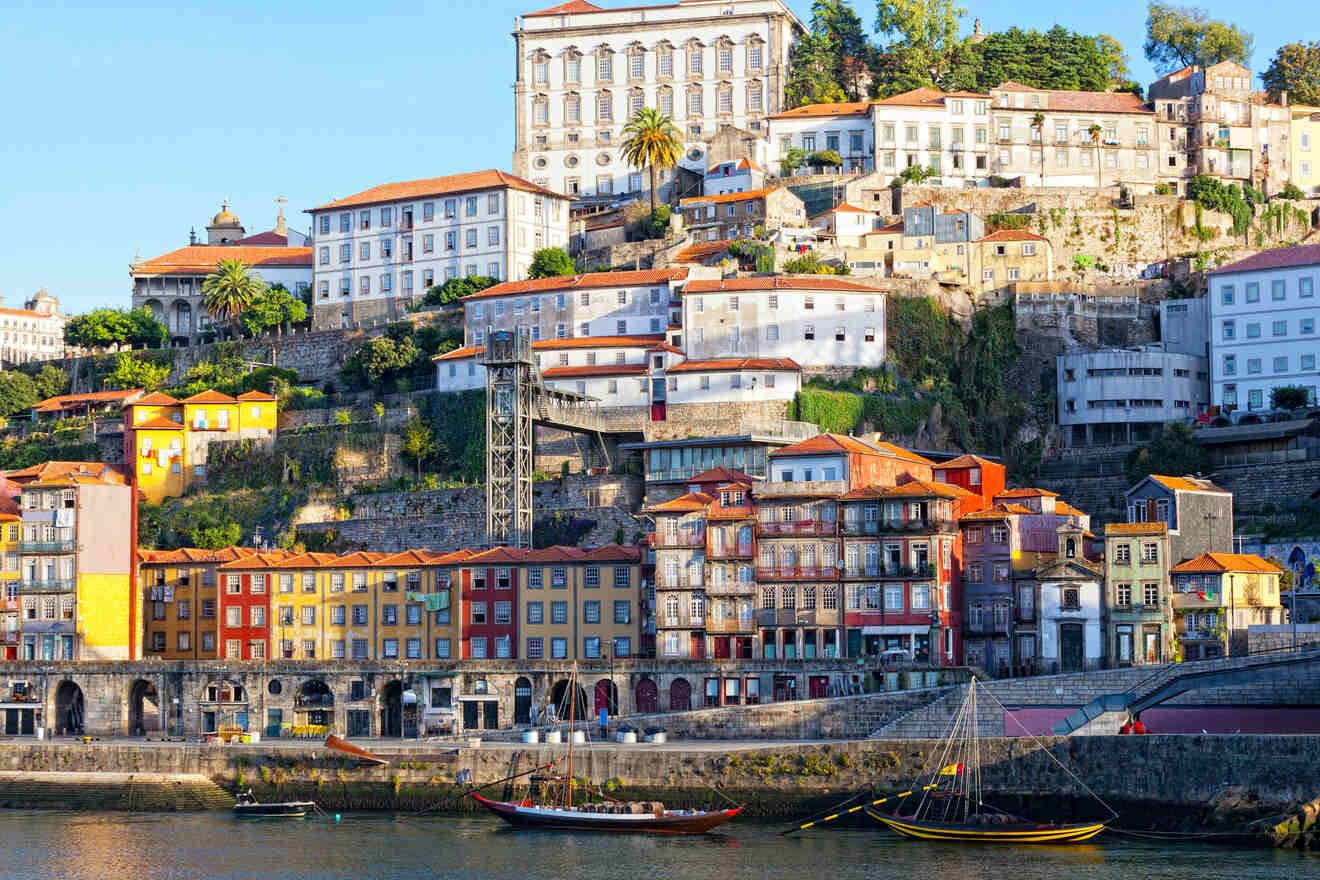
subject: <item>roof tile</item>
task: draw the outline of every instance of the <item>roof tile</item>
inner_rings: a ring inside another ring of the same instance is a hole
[[[346,207],[462,193],[471,191],[506,187],[528,192],[562,198],[566,197],[531,182],[497,169],[486,170],[411,181],[383,184],[311,209],[307,213]]]

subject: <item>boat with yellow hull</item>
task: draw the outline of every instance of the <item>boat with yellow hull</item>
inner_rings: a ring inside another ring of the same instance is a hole
[[[886,814],[872,810],[866,810],[869,816],[902,836],[915,839],[986,843],[1027,844],[1070,844],[1089,840],[1105,830],[1106,823],[1042,824],[1026,822],[1012,822],[1000,824],[960,824],[926,821]]]

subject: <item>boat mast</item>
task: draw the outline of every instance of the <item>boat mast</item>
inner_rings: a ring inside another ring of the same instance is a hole
[[[573,754],[574,727],[577,689],[577,663],[574,661],[569,687],[570,717],[568,760],[567,808],[571,810],[572,806],[573,786],[574,781],[572,760]]]

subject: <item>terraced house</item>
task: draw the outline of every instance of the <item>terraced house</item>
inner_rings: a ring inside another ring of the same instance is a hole
[[[1170,571],[1173,587],[1173,630],[1176,643],[1173,656],[1185,660],[1202,659],[1243,653],[1248,650],[1248,628],[1252,625],[1280,623],[1283,619],[1279,588],[1280,569],[1257,555],[1207,552],[1173,566]]]
[[[1170,655],[1170,628],[1172,620],[1172,607],[1168,585],[1169,557],[1167,526],[1163,522],[1107,523],[1105,530],[1105,606],[1107,622],[1106,653],[1114,666],[1157,664],[1167,662]]]

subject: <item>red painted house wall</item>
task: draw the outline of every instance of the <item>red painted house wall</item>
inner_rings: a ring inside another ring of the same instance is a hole
[[[250,643],[254,640],[261,640],[265,645],[266,658],[270,659],[272,648],[270,641],[270,604],[271,576],[267,573],[264,593],[253,595],[251,589],[252,573],[240,573],[240,593],[236,595],[228,593],[227,580],[230,574],[218,573],[218,621],[219,641],[217,647],[220,659],[225,659],[224,654],[226,642],[231,639],[239,639],[241,643],[241,660],[261,659],[252,657]],[[241,626],[231,627],[227,623],[229,613],[227,609],[236,606],[241,608]],[[251,626],[251,610],[254,606],[264,608],[264,625],[257,627]]]
[[[519,603],[518,598],[520,569],[512,564],[494,567],[468,568],[462,569],[462,659],[472,659],[471,638],[486,638],[486,657],[496,658],[495,638],[509,636],[512,659],[519,657],[518,622]],[[495,624],[495,602],[510,602],[510,622],[506,624]],[[510,589],[496,589],[496,569],[512,567]],[[472,624],[472,606],[474,602],[486,604],[487,615],[485,624]],[[478,590],[479,573],[484,573],[484,586]]]

